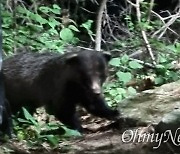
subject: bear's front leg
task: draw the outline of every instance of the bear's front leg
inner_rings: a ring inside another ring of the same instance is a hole
[[[68,115],[64,115],[58,118],[61,122],[69,128],[74,130],[78,130],[79,132],[83,132],[83,127],[82,129],[81,123],[76,113],[72,114],[74,113]]]
[[[118,110],[115,110],[108,106],[104,99],[102,95],[101,94],[99,95],[92,95],[91,98],[87,99],[86,97],[82,102],[82,106],[84,106],[87,111],[96,116],[104,118],[111,120],[113,120],[117,119],[120,114]]]

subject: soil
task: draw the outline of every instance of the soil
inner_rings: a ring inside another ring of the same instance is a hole
[[[2,145],[0,149],[0,154],[3,153],[29,154],[59,154],[65,153],[72,154],[93,154],[97,153],[108,154],[120,153],[121,154],[176,154],[180,153],[178,147],[175,148],[171,143],[163,143],[156,149],[152,147],[158,147],[158,143],[153,142],[149,139],[144,141],[138,141],[138,137],[134,137],[134,135],[132,139],[132,134],[154,133],[154,129],[153,126],[138,126],[134,127],[128,126],[127,122],[121,122],[121,124],[116,122],[112,122],[102,119],[93,117],[87,114],[87,115],[82,116],[83,126],[87,131],[80,137],[74,137],[61,141],[58,147],[53,149],[44,143],[40,148],[40,146],[36,147],[27,147],[25,143],[14,140]],[[128,131],[130,133],[123,133]]]

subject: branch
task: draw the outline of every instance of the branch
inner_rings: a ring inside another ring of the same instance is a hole
[[[147,51],[148,51],[150,56],[152,60],[154,65],[156,65],[155,58],[152,51],[150,44],[147,38],[147,36],[145,30],[142,29],[140,25],[140,27],[142,36],[144,40],[146,47]],[[138,21],[138,23],[141,23],[141,19],[140,4],[140,0],[136,0],[136,6],[135,4],[136,8],[136,12]]]
[[[148,12],[147,22],[149,23],[150,22],[151,12],[153,8],[154,4],[154,0],[151,0],[150,3],[149,9]]]
[[[101,37],[101,32],[102,18],[103,14],[106,4],[107,0],[102,0],[101,5],[100,3],[100,7],[98,13],[96,24],[96,31],[95,46],[95,50],[100,51],[101,49],[101,39],[102,35]]]
[[[137,6],[137,5],[133,3],[129,0],[126,1],[131,5],[136,8]]]
[[[179,17],[180,19],[180,8],[179,11],[175,14],[168,17],[169,18],[170,18],[168,22],[166,23],[164,22],[165,18],[163,21],[163,19],[159,14],[159,16],[156,14],[161,20],[164,24],[164,26],[163,26],[157,31],[151,36],[154,37],[159,33],[160,33],[158,37],[159,40],[162,36],[163,36],[167,29],[171,30],[173,32],[178,35],[180,34],[178,34],[169,28]]]
[[[143,61],[136,59],[132,58],[128,58],[131,60],[139,62],[138,63],[143,65],[152,69],[156,69],[156,66],[152,65],[151,63],[147,63]]]
[[[14,53],[16,53],[17,47],[16,37],[17,33],[17,24],[16,15],[16,11],[17,1],[15,0],[13,0],[12,3],[13,19],[13,27],[14,31],[13,35],[14,43],[13,50],[14,48]]]
[[[140,27],[141,29],[141,33],[146,46],[146,48],[152,60],[154,65],[156,65],[155,58],[152,51],[150,44],[147,38],[146,32]],[[127,0],[128,3],[132,5],[132,6],[136,8],[136,14],[138,21],[139,25],[141,22],[141,17],[140,4],[140,0],[136,0],[136,4],[133,3],[129,0]],[[154,0],[151,0],[150,9],[149,10],[153,9],[151,8],[153,5]]]

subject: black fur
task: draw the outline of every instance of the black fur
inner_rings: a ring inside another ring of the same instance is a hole
[[[2,138],[5,134],[9,136],[10,137],[11,137],[12,131],[12,123],[11,112],[10,108],[9,103],[7,100],[6,98],[5,100],[5,95],[3,80],[2,72],[0,72],[0,135]]]
[[[118,111],[114,110],[107,106],[101,93],[101,92],[96,83],[101,87],[106,78],[107,74],[107,64],[110,59],[110,54],[94,51],[87,51],[83,50],[79,52],[70,52],[63,55],[52,53],[21,53],[5,60],[3,67],[3,71],[5,82],[5,86],[7,93],[7,99],[9,100],[13,113],[17,112],[22,106],[28,107],[29,111],[34,111],[36,108],[44,105],[48,113],[53,114],[62,122],[66,125],[73,129],[78,129],[76,130],[82,131],[82,127],[76,114],[76,107],[78,103],[82,106],[86,108],[86,110],[95,115],[109,119],[115,118],[118,114]],[[96,81],[94,86],[91,85]]]

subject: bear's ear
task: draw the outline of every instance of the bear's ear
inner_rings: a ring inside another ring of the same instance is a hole
[[[107,62],[109,62],[111,58],[111,53],[109,52],[103,52],[103,56],[104,56]]]
[[[67,55],[65,59],[66,63],[70,64],[75,63],[79,62],[78,61],[78,54],[76,53],[71,54]]]

